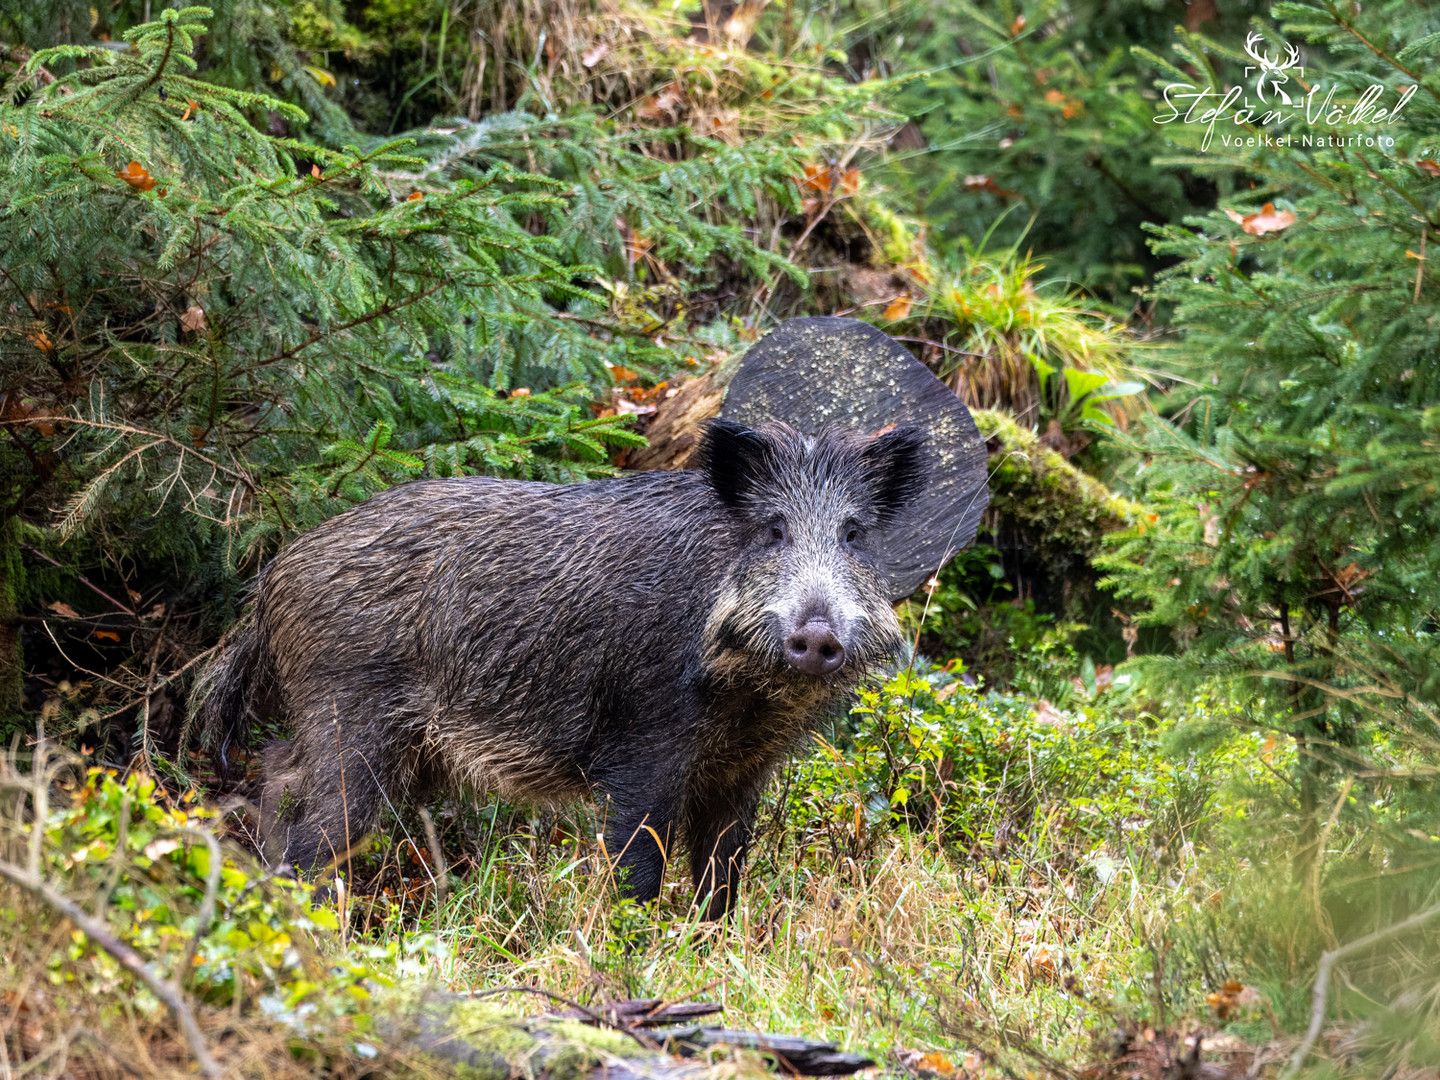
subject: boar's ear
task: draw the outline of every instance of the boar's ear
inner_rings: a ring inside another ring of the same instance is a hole
[[[774,449],[766,436],[734,421],[716,418],[706,422],[701,444],[698,451],[698,463],[712,489],[727,506],[738,507],[754,488],[765,471],[767,461]]]
[[[861,455],[873,495],[878,521],[881,526],[889,525],[919,497],[926,480],[924,453],[927,437],[924,429],[911,425],[894,428],[870,440],[863,450]]]

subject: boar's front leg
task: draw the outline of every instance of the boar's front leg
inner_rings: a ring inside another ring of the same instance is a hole
[[[655,789],[655,783],[664,783],[661,778],[651,776],[649,782],[611,791],[605,833],[606,850],[613,861],[622,894],[643,903],[656,899],[660,895],[666,862],[670,851],[679,800]]]
[[[632,735],[612,742],[590,768],[591,783],[606,796],[604,841],[624,895],[643,903],[658,898],[673,837],[677,836],[685,765],[684,748],[672,744],[675,740]]]
[[[697,786],[688,796],[684,815],[686,839],[690,849],[692,877],[697,905],[707,899],[704,918],[718,919],[728,914],[737,901],[740,875],[747,854],[753,821],[768,773]]]

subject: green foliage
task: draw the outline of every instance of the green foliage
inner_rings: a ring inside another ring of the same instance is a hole
[[[1194,763],[1179,766],[1161,752],[1158,738],[1126,713],[1124,685],[1096,688],[1092,670],[1091,684],[1065,713],[1016,697],[982,693],[945,669],[900,672],[881,687],[862,691],[853,731],[798,767],[789,794],[787,817],[803,850],[816,858],[832,857],[836,848],[853,854],[878,840],[877,830],[890,823],[914,829],[978,857],[981,852],[1002,856],[1012,846],[1040,859],[1033,846],[1043,833],[1047,847],[1067,847],[1071,859],[1125,850],[1136,839],[1125,832],[1123,822],[1154,822],[1159,846],[1178,841],[1200,816],[1213,785],[1196,773]],[[1177,815],[1177,835],[1163,836],[1169,818]],[[1183,792],[1190,803],[1159,810]]]
[[[1027,427],[1078,437],[1087,423],[1105,424],[1133,413],[1144,386],[1130,378],[1133,344],[1124,325],[1082,304],[1076,295],[1040,278],[1045,264],[1015,248],[990,254],[966,241],[963,253],[952,256],[931,253],[911,239],[901,259],[920,303],[910,303],[909,294],[886,309],[880,323],[891,333],[926,344],[936,355],[927,357],[935,371],[972,409],[1005,410]]]
[[[1223,170],[1204,177],[1186,166],[1153,161],[1167,149],[1165,128],[1156,125],[1150,67],[1130,51],[1135,47],[1165,50],[1181,20],[1212,18],[1194,27],[1226,43],[1232,57],[1260,3],[1183,6],[1151,0],[1097,3],[1086,0],[1007,1],[992,5],[923,2],[885,10],[867,30],[870,52],[903,55],[908,76],[896,105],[916,122],[928,146],[894,158],[892,181],[935,230],[932,242],[942,249],[994,233],[999,244],[1033,246],[1057,275],[1125,308],[1132,303],[1131,289],[1149,280],[1165,262],[1146,248],[1143,225],[1179,222],[1186,215],[1210,206],[1234,184],[1234,174]],[[1227,74],[1239,78],[1243,61],[1225,61]]]
[[[213,814],[190,796],[173,802],[152,779],[137,773],[121,778],[112,771],[92,767],[65,803],[50,813],[45,830],[41,873],[69,895],[92,896],[110,934],[154,961],[154,969],[164,977],[179,978],[206,1003],[230,1006],[238,996],[262,1007],[311,1013],[322,1006],[330,1016],[362,1009],[370,997],[365,980],[391,985],[399,953],[382,949],[339,956],[336,911],[310,905],[310,887],[291,878],[267,876],[246,856],[226,852],[215,841]],[[55,986],[78,980],[104,985],[126,984],[142,1012],[157,1013],[163,1006],[106,951],[75,929],[65,948],[52,951],[45,960],[45,977]]]
[[[1187,167],[1215,172],[1244,169],[1256,185],[1224,210],[1156,230],[1155,251],[1178,261],[1157,286],[1185,330],[1166,362],[1183,378],[1168,394],[1163,414],[1121,439],[1131,448],[1135,492],[1155,516],[1132,522],[1103,561],[1118,594],[1144,602],[1144,622],[1172,629],[1178,655],[1146,658],[1141,672],[1156,688],[1213,688],[1234,704],[1233,722],[1293,743],[1286,786],[1277,791],[1262,834],[1292,860],[1290,890],[1306,897],[1308,930],[1268,949],[1267,962],[1292,979],[1320,949],[1385,926],[1433,900],[1436,805],[1417,794],[1414,777],[1435,775],[1439,741],[1435,622],[1440,607],[1435,413],[1440,376],[1434,345],[1436,285],[1420,256],[1440,213],[1440,184],[1431,161],[1440,84],[1399,57],[1437,31],[1435,11],[1403,5],[1284,5],[1275,10],[1287,39],[1307,42],[1306,83],[1347,103],[1345,111],[1299,110],[1271,124],[1224,109],[1206,152],[1206,125],[1175,124],[1171,136],[1188,149]],[[1420,947],[1408,965],[1395,954],[1365,992],[1401,1006],[1394,989],[1420,977],[1430,951]],[[1373,84],[1388,107],[1405,97],[1409,103],[1382,123],[1351,123],[1345,113]],[[1193,41],[1181,55],[1212,95],[1223,91]],[[1170,67],[1160,82],[1198,78]],[[1248,140],[1267,131],[1283,141]]]

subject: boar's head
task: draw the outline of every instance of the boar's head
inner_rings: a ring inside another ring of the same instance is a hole
[[[732,680],[850,683],[903,647],[878,555],[888,530],[908,509],[924,485],[923,450],[926,435],[917,427],[899,427],[870,437],[832,428],[810,438],[780,424],[753,430],[730,420],[710,421],[698,455],[703,473],[734,524],[737,551],[705,625],[704,654],[713,671]]]

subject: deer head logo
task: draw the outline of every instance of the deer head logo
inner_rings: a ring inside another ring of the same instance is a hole
[[[1293,69],[1303,73],[1298,50],[1287,42],[1285,46],[1286,51],[1283,57],[1273,57],[1260,50],[1266,41],[1258,31],[1253,31],[1248,34],[1245,45],[1245,53],[1254,60],[1257,67],[1256,76],[1256,91],[1258,99],[1263,103],[1268,103],[1267,90],[1275,95],[1287,106],[1293,106],[1293,101],[1281,86],[1290,80],[1286,72]],[[1250,74],[1251,69],[1248,65],[1245,73]]]

